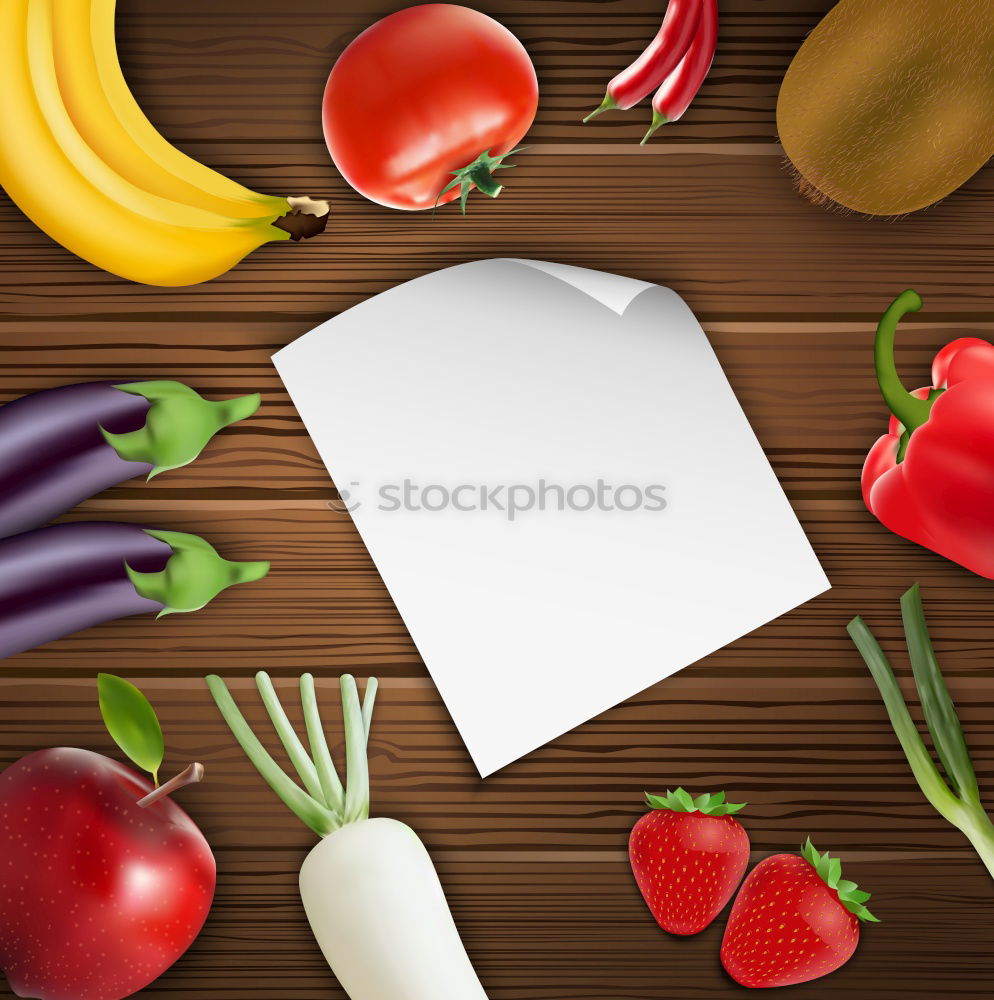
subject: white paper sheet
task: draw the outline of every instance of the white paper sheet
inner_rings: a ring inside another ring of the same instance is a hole
[[[279,352],[273,360],[338,489],[348,493],[353,518],[481,774],[485,776],[829,588],[828,582],[694,315],[672,290],[621,277],[545,262],[486,260],[437,272],[385,292],[327,322]],[[510,487],[520,507],[534,494],[532,509],[509,509]]]

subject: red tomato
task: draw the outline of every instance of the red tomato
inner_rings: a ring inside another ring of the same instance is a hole
[[[456,171],[469,166],[488,150],[494,158],[510,151],[527,132],[537,111],[538,87],[533,63],[517,38],[496,21],[477,11],[450,4],[426,4],[399,11],[375,23],[356,38],[339,57],[329,77],[323,100],[323,125],[327,145],[338,170],[359,193],[385,206],[408,210],[430,209]],[[459,185],[439,199],[441,205],[460,196]],[[480,179],[486,190],[487,174]]]

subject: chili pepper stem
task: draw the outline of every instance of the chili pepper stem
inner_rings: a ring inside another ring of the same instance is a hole
[[[654,110],[651,124],[646,134],[639,144],[644,146],[655,132],[661,127],[671,121],[667,117]]]
[[[604,112],[610,110],[617,108],[615,100],[611,97],[610,93],[606,93],[604,99],[599,107],[582,119],[582,122],[585,123],[590,121]]]
[[[883,397],[892,414],[899,420],[909,434],[928,421],[933,401],[916,399],[904,386],[897,371],[894,354],[895,337],[898,324],[907,313],[920,311],[923,304],[920,296],[914,290],[906,290],[892,302],[878,324],[874,346],[874,358],[877,381]]]

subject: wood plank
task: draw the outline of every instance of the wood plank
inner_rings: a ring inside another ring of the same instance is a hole
[[[964,839],[936,815],[915,787],[874,686],[864,673],[840,677],[820,673],[750,677],[747,689],[730,666],[716,678],[692,669],[656,686],[483,781],[476,774],[433,686],[427,680],[389,677],[383,680],[370,747],[374,812],[409,822],[437,850],[578,850],[623,851],[631,825],[644,810],[643,791],[670,787],[725,788],[731,799],[750,802],[744,819],[757,849],[774,850],[801,843],[807,835],[840,851],[946,853],[968,861],[974,857]],[[159,711],[169,747],[167,771],[179,771],[195,758],[206,765],[209,780],[183,794],[183,801],[216,847],[303,845],[312,835],[272,796],[229,733],[197,673],[186,678],[148,677],[139,682]],[[54,745],[81,746],[118,756],[99,719],[93,680],[23,680],[0,678],[0,763],[7,765],[27,751]],[[969,677],[969,698],[962,713],[981,782],[994,782],[994,681],[983,675]],[[277,745],[251,680],[225,670],[232,690],[250,722],[277,754]],[[318,686],[328,732],[339,758],[342,751],[336,670],[318,672]],[[291,718],[301,724],[295,676],[276,681]],[[724,700],[714,694],[723,687],[731,692]],[[200,661],[198,673],[214,668]]]
[[[624,860],[539,856],[475,853],[454,860],[436,855],[455,918],[491,1000],[685,1000],[689,997],[720,1000],[735,991],[717,961],[725,915],[697,938],[676,939],[659,931],[648,917]],[[971,943],[989,908],[989,880],[959,861],[935,860],[922,872],[920,859],[883,860],[849,862],[845,870],[864,885],[873,880],[874,907],[884,922],[865,929],[860,949],[844,971],[805,988],[805,997],[852,997],[855,982],[860,998],[903,1000],[909,996],[955,998],[985,997],[994,966],[992,953]],[[296,876],[305,849],[222,852],[219,856],[220,883],[214,911],[203,933],[182,962],[141,995],[173,999],[197,994],[219,1000],[309,1000],[313,997],[346,1000],[312,940],[297,897]],[[929,940],[927,953],[915,943]]]
[[[149,331],[189,323],[189,343],[202,343],[215,322],[257,328],[261,313],[278,333],[266,343],[274,348],[371,294],[437,268],[493,256],[523,256],[603,269],[669,285],[682,294],[704,322],[874,322],[893,296],[906,287],[916,287],[927,301],[924,323],[988,323],[994,314],[994,292],[986,279],[994,262],[994,173],[984,169],[953,197],[925,212],[895,222],[834,214],[811,205],[794,193],[779,156],[673,151],[660,147],[594,156],[588,146],[560,154],[551,145],[524,152],[506,191],[496,200],[479,199],[465,218],[453,211],[413,214],[390,212],[365,201],[334,175],[322,146],[301,145],[288,169],[285,151],[256,146],[255,161],[261,165],[250,181],[267,190],[329,196],[334,216],[328,234],[302,244],[280,243],[261,248],[231,272],[201,286],[152,291],[95,271],[47,239],[8,202],[0,202],[0,264],[6,277],[0,304],[13,346],[34,346],[46,353],[38,360],[50,364],[52,341],[42,325],[68,316],[85,323],[151,323],[144,336],[131,336],[135,349],[153,339]]]

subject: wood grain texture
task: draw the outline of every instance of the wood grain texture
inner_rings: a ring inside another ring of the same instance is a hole
[[[962,334],[994,338],[994,174],[985,169],[953,197],[923,214],[890,223],[824,213],[794,195],[775,136],[775,91],[792,54],[832,0],[723,0],[719,58],[688,117],[641,150],[645,109],[579,124],[610,78],[658,27],[661,0],[494,0],[482,6],[518,33],[536,60],[543,96],[538,120],[502,198],[476,202],[467,218],[394,213],[367,203],[339,180],[321,141],[318,108],[326,73],[339,52],[366,24],[401,5],[391,0],[239,0],[121,0],[121,55],[139,98],[165,133],[195,155],[260,190],[330,196],[335,216],[328,236],[309,245],[266,246],[227,276],[195,289],[152,290],[99,274],[52,243],[0,195],[0,402],[61,382],[124,376],[183,377],[207,394],[264,393],[259,416],[222,434],[195,465],[145,483],[133,481],[83,504],[71,518],[121,519],[206,534],[231,558],[272,558],[267,580],[225,594],[203,614],[114,622],[5,661],[0,672],[0,767],[37,748],[67,743],[113,753],[97,713],[94,674],[107,669],[139,680],[159,709],[176,771],[195,756],[207,764],[208,780],[183,798],[215,846],[221,873],[215,910],[191,953],[141,996],[214,1000],[344,998],[307,931],[294,880],[312,838],[271,796],[226,733],[200,679],[209,670],[225,673],[252,721],[264,722],[249,677],[259,667],[271,670],[290,702],[299,673],[313,670],[334,719],[334,678],[344,670],[384,678],[371,746],[374,811],[412,823],[432,850],[465,940],[492,1000],[708,1000],[737,994],[716,960],[722,922],[686,942],[665,937],[649,919],[626,866],[625,843],[645,788],[723,789],[751,804],[744,816],[756,856],[795,848],[806,835],[842,853],[850,875],[872,890],[881,925],[868,929],[857,957],[840,973],[796,992],[809,1000],[847,995],[884,1000],[989,997],[994,971],[990,934],[994,887],[964,840],[933,813],[914,785],[873,686],[843,627],[856,611],[871,621],[906,681],[897,598],[912,581],[921,581],[937,649],[967,729],[981,784],[994,797],[994,605],[990,584],[882,530],[859,502],[858,477],[864,453],[886,424],[871,372],[872,331],[880,311],[900,289],[917,287],[927,307],[901,329],[900,365],[910,384],[925,381],[934,349]],[[349,518],[327,507],[336,494],[268,358],[310,327],[382,290],[439,267],[491,256],[548,258],[671,285],[694,307],[834,586],[831,591],[487,779],[480,781]]]

